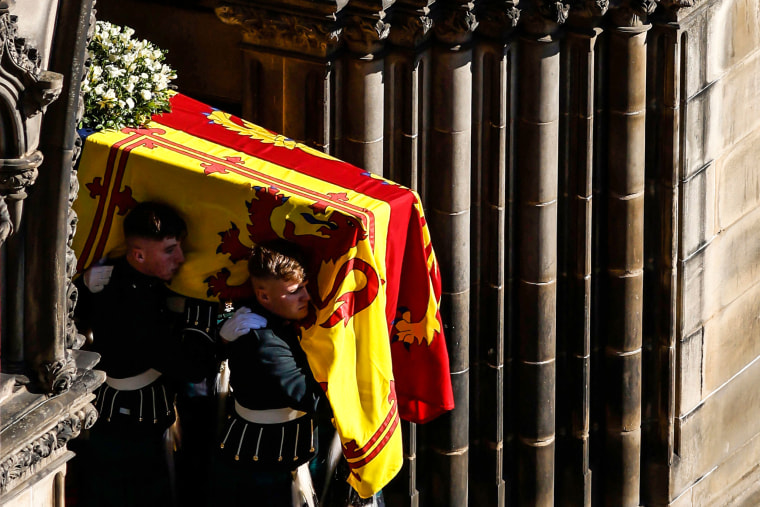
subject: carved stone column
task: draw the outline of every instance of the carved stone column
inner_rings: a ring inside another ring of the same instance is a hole
[[[28,188],[34,184],[38,176],[38,169],[43,161],[43,153],[38,150],[42,117],[47,106],[57,98],[61,91],[63,78],[61,74],[40,69],[41,56],[35,47],[29,46],[26,40],[18,35],[16,18],[11,15],[7,2],[0,2],[0,249],[8,237],[19,229]],[[24,258],[21,238],[17,237],[5,245],[5,261],[13,263],[11,267],[4,263],[2,267],[6,281],[6,300],[0,309],[7,318],[1,319],[4,327],[3,347],[11,356],[5,364],[23,369],[19,363],[23,361],[24,348],[23,341],[23,277],[17,266]]]
[[[13,305],[1,305],[3,332],[3,371],[0,375],[0,496],[5,506],[29,505],[30,497],[39,506],[63,504],[65,465],[74,455],[67,447],[69,441],[95,422],[97,415],[91,403],[93,390],[105,380],[105,374],[91,369],[97,361],[97,354],[75,350],[78,338],[71,316],[76,295],[70,280],[76,263],[69,245],[76,220],[69,207],[78,187],[72,167],[76,154],[76,124],[80,117],[80,91],[92,0],[72,1],[60,5],[53,0],[32,3],[0,3],[0,177],[3,202],[14,202],[14,212],[7,215],[18,233],[2,246],[4,288]],[[19,199],[38,172],[36,184],[24,203],[25,213],[21,221]],[[15,27],[22,21],[34,38],[33,42],[17,36]],[[22,363],[23,369],[8,371],[6,359]],[[40,71],[41,61],[47,61],[53,73]],[[42,114],[49,102],[62,92],[65,99],[56,101]],[[8,338],[12,357],[6,358]]]
[[[330,141],[338,135],[340,125],[335,123],[333,116],[337,100],[335,87],[341,73],[337,57],[342,44],[342,10],[347,1],[329,1],[309,2],[307,7],[302,2],[271,0],[228,0],[219,4],[215,11],[221,22],[242,27],[243,67],[244,80],[242,116],[260,125],[298,140],[333,155],[335,150]]]
[[[560,243],[559,251],[560,273],[558,288],[558,378],[565,379],[558,394],[557,423],[559,436],[557,444],[558,464],[558,494],[568,506],[591,506],[592,474],[590,467],[591,385],[592,210],[593,178],[596,147],[595,133],[600,127],[595,117],[595,101],[598,89],[596,70],[602,29],[596,28],[607,8],[606,0],[596,1],[587,0],[574,5],[566,24],[566,36],[563,42],[562,73],[562,108],[560,162],[560,212],[559,217]]]
[[[679,189],[681,174],[682,98],[683,39],[685,31],[677,22],[654,23],[647,43],[648,61],[647,76],[648,88],[654,92],[647,102],[647,144],[648,148],[647,195],[653,197],[647,201],[645,211],[645,275],[651,283],[645,282],[645,299],[652,302],[644,316],[645,341],[644,356],[642,443],[643,448],[641,504],[665,503],[671,501],[672,491],[668,483],[669,472],[677,459],[675,447],[676,394],[677,358],[682,353],[678,325],[678,304],[679,224],[680,204]],[[670,7],[681,7],[685,4],[671,3]]]
[[[646,15],[653,10],[654,4],[631,3],[610,10],[616,27],[609,32],[609,61],[617,64],[609,66],[608,87],[609,129],[616,134],[608,137],[608,209],[607,220],[608,256],[607,275],[609,283],[605,361],[606,365],[605,390],[606,396],[605,503],[632,507],[640,505],[642,342],[644,225],[646,121],[646,51],[647,32]]]
[[[567,16],[568,6],[560,3],[537,1],[526,6],[522,17],[523,33],[519,41],[518,129],[516,154],[517,166],[516,178],[518,270],[517,305],[520,317],[517,324],[518,345],[516,355],[518,440],[517,505],[550,506],[554,505],[556,378],[556,344],[558,193],[560,44],[554,33]]]
[[[514,466],[514,439],[505,442],[505,424],[514,435],[508,415],[513,413],[511,344],[514,314],[513,282],[514,278],[514,230],[512,223],[514,216],[514,133],[516,77],[515,60],[516,51],[511,38],[521,14],[511,0],[481,2],[477,12],[477,40],[473,53],[472,239],[471,255],[472,291],[470,323],[472,374],[471,400],[471,427],[478,436],[473,442],[469,490],[471,505],[507,505],[507,484],[503,478],[513,475]]]
[[[471,72],[472,50],[471,46],[472,32],[477,26],[471,2],[451,2],[443,6],[434,28],[437,42],[433,50],[432,87],[432,116],[427,198],[428,218],[441,268],[442,287],[441,312],[444,322],[456,408],[430,423],[431,449],[432,471],[431,504],[459,506],[468,504],[469,426],[469,336],[470,274],[471,196],[472,76]]]
[[[51,106],[45,118],[39,144],[46,158],[40,170],[37,190],[28,202],[35,208],[35,216],[29,216],[25,225],[25,303],[24,312],[25,360],[36,372],[36,380],[44,391],[59,394],[69,388],[76,374],[77,367],[70,349],[77,349],[83,342],[83,337],[77,333],[72,317],[77,294],[71,280],[76,271],[76,260],[70,246],[75,232],[76,217],[70,207],[78,192],[78,184],[73,167],[79,153],[79,139],[75,129],[82,115],[80,88],[84,73],[84,63],[91,20],[92,0],[79,0],[59,12],[57,23],[70,29],[56,32],[51,48],[50,67],[65,76],[62,93],[65,99]]]
[[[430,95],[431,79],[428,70],[431,64],[430,52],[428,43],[432,35],[433,20],[430,6],[433,0],[397,0],[394,6],[393,22],[388,38],[388,52],[385,58],[385,73],[383,79],[385,86],[385,122],[384,155],[385,176],[419,192],[423,203],[426,199],[424,182],[429,169],[427,163],[431,106]],[[419,506],[420,501],[418,487],[418,428],[416,424],[402,421],[402,432],[404,447],[404,465],[397,477],[384,491],[386,501],[393,505]]]

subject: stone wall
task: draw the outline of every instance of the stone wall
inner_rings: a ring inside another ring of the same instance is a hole
[[[758,164],[760,129],[760,9],[754,0],[729,0],[702,5],[680,21],[685,46],[683,67],[684,149],[680,187],[682,195],[679,260],[681,276],[679,335],[678,402],[675,450],[677,458],[672,474],[672,497],[678,497],[678,505],[714,505],[745,496],[758,488],[760,447],[760,341],[760,168]]]

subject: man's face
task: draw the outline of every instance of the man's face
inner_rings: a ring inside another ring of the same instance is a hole
[[[256,281],[254,284],[257,299],[263,307],[276,315],[288,320],[298,321],[306,317],[308,313],[310,297],[306,289],[307,281],[300,282],[292,280],[272,279]]]
[[[185,260],[180,240],[176,238],[167,238],[160,240],[154,240],[142,238],[134,238],[129,241],[132,246],[134,263],[132,263],[133,267],[144,274],[155,277],[167,282],[171,280],[177,272],[184,261]]]

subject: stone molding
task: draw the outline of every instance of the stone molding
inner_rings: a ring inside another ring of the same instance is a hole
[[[316,13],[303,13],[287,12],[250,4],[222,3],[215,10],[217,17],[226,24],[240,26],[244,31],[244,38],[247,43],[272,49],[277,49],[307,54],[312,56],[325,57],[340,48],[342,28],[337,21],[336,12],[323,12],[321,17]]]
[[[5,393],[3,398],[2,435],[0,442],[0,494],[4,495],[53,462],[65,451],[70,440],[79,436],[82,430],[89,429],[97,419],[97,411],[91,402],[94,397],[91,391],[106,379],[103,372],[88,370],[92,359],[85,354],[80,360],[89,362],[79,365],[85,368],[78,370],[72,380],[72,386],[61,395],[55,396],[40,394],[34,395],[27,390],[23,377],[11,376],[15,383],[11,393]],[[8,383],[4,378],[4,385]]]
[[[82,429],[89,429],[97,419],[97,412],[93,405],[89,403],[75,412],[68,414],[48,430],[27,443],[20,450],[9,456],[5,457],[0,465],[0,492],[4,493],[11,490],[29,476],[55,459],[61,453],[66,451],[66,446],[69,440],[78,437]]]

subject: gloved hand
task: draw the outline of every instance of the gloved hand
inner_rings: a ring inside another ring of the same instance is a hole
[[[266,326],[267,322],[266,318],[252,312],[250,308],[246,307],[242,307],[235,311],[233,315],[223,323],[219,331],[220,337],[228,342],[234,341],[241,336],[246,334],[252,330],[262,328]]]
[[[104,287],[109,283],[112,271],[113,271],[113,266],[100,265],[99,264],[90,266],[83,274],[85,286],[93,293],[97,293],[103,290]]]

